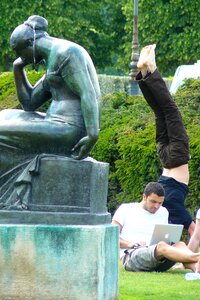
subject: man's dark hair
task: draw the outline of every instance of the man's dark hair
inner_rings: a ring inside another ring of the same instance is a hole
[[[146,186],[143,193],[147,196],[151,195],[153,193],[160,197],[160,196],[164,196],[164,191],[163,187],[160,183],[156,182],[149,182]]]

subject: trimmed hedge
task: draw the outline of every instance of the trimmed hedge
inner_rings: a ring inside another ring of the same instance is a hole
[[[20,105],[17,99],[16,91],[14,81],[13,73],[11,72],[5,72],[0,74],[0,109],[8,108],[12,108],[19,107]],[[128,88],[129,82],[129,78],[124,76],[113,76],[103,75],[99,74],[98,77],[100,85],[102,96],[103,97],[108,94],[115,93],[113,92],[119,91],[123,92],[124,91],[126,92]],[[43,76],[44,72],[45,71],[27,71],[27,75],[30,81],[33,85]],[[41,109],[44,110],[44,107]]]
[[[5,72],[0,74],[0,109],[7,108],[9,107],[12,108],[19,105],[17,99],[14,81],[13,74],[12,72]],[[123,92],[128,93],[129,85],[129,77],[127,76],[115,76],[99,74],[98,77],[100,85],[102,97],[103,97],[109,94],[113,94],[115,92]],[[27,71],[27,75],[31,83],[34,84],[43,76],[44,72],[45,71]],[[167,84],[170,85],[171,81],[167,80],[166,81]],[[1,99],[3,99],[4,104],[1,100]]]

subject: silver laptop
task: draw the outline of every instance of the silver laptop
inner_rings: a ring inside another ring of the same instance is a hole
[[[156,224],[151,238],[150,245],[156,244],[160,241],[164,241],[169,244],[172,244],[177,242],[180,241],[183,229],[183,225],[171,224]]]

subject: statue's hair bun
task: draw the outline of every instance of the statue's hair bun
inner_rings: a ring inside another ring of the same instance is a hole
[[[27,25],[36,30],[43,31],[47,31],[48,25],[48,21],[44,18],[40,16],[36,15],[32,15],[34,16],[31,16],[27,19],[28,20],[23,23],[26,25]]]

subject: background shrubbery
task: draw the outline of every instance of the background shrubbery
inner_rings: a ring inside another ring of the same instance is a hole
[[[146,183],[153,180],[157,180],[162,170],[159,159],[156,152],[154,115],[150,110],[142,96],[135,97],[131,96],[127,97],[125,93],[114,93],[103,98],[103,109],[100,136],[92,154],[96,159],[108,162],[110,163],[110,175],[108,199],[109,209],[112,213],[121,202],[133,201],[137,201],[141,199],[141,194]],[[200,79],[194,80],[187,80],[185,84],[176,94],[174,98],[181,111],[186,128],[187,128],[190,139],[191,154],[190,169],[190,190],[186,202],[187,206],[193,215],[194,210],[200,206],[200,182],[199,178],[200,172],[200,113]]]
[[[16,91],[13,74],[12,72],[5,72],[0,75],[0,110],[6,108],[19,108],[20,106],[19,102],[17,99]],[[35,84],[42,76],[44,73],[44,71],[37,72],[35,71],[29,71],[31,72],[27,72],[27,75],[31,84]]]
[[[106,84],[106,77],[100,79],[101,87],[106,91],[102,101],[102,110],[101,129],[99,138],[91,154],[91,156],[100,161],[109,162],[110,168],[108,198],[108,207],[110,212],[114,211],[120,203],[131,201],[139,201],[144,187],[147,182],[157,180],[162,170],[156,151],[155,138],[155,131],[154,116],[142,96],[127,96],[126,92],[121,92],[107,93],[109,90],[109,85],[113,86],[110,90],[114,89],[114,79],[119,86],[124,86],[123,81],[119,83],[117,77],[108,78],[111,82]],[[174,98],[181,111],[190,139],[191,154],[190,169],[190,191],[187,198],[186,204],[192,214],[196,208],[200,206],[200,133],[200,79],[194,80],[187,80],[184,86],[179,89],[175,95]],[[12,73],[5,73],[0,76],[0,109],[20,107],[16,95],[13,77]],[[43,75],[43,71],[39,72],[32,71],[28,73],[29,80],[34,83]],[[46,111],[48,103],[40,109]]]

